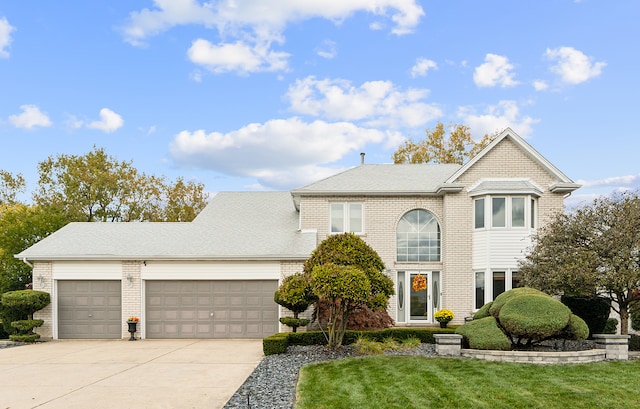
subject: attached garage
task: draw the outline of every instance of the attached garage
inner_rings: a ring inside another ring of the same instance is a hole
[[[122,337],[121,280],[60,280],[58,284],[58,338],[63,339],[118,339]]]
[[[278,332],[278,306],[272,299],[278,284],[278,280],[147,280],[145,288],[145,306],[146,338],[262,338]]]

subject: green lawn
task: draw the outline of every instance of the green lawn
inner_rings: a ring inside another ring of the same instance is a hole
[[[574,365],[545,365],[498,363],[468,359],[376,356],[378,357],[354,358],[311,365],[302,368],[298,385],[296,409],[377,408],[538,408],[640,408],[640,361],[608,362]]]

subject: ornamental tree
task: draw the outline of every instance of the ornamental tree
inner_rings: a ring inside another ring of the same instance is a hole
[[[298,326],[305,326],[309,323],[309,319],[300,319],[298,314],[307,310],[307,308],[317,300],[317,296],[312,291],[310,285],[309,276],[299,273],[284,278],[282,283],[274,295],[274,301],[278,304],[292,311],[294,315],[293,318],[289,317],[280,318],[280,322],[288,326],[292,327],[293,332],[297,332]]]
[[[328,338],[330,348],[335,348],[341,345],[349,316],[360,306],[365,305],[374,311],[386,310],[389,298],[394,292],[392,280],[383,273],[385,266],[378,254],[359,237],[352,233],[346,233],[330,236],[323,240],[305,263],[302,271],[311,278],[311,287],[315,295],[328,303],[329,315],[327,328],[329,333]]]
[[[594,297],[599,296],[612,301],[611,306],[620,316],[622,334],[628,334],[629,308],[640,301],[640,293],[636,291],[640,286],[640,195],[636,192],[626,192],[599,198],[592,203],[567,214],[558,214],[555,219],[538,232],[534,239],[534,246],[532,250],[521,263],[520,270],[525,285],[537,288],[549,294],[564,294]]]
[[[6,332],[11,334],[10,339],[15,341],[26,342],[33,342],[41,336],[33,332],[33,329],[43,325],[44,320],[33,320],[33,313],[49,305],[50,301],[50,294],[46,292],[30,290],[20,290],[3,293],[0,297],[1,314],[3,325]],[[11,322],[5,322],[11,316]]]

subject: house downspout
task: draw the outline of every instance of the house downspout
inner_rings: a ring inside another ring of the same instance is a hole
[[[33,268],[33,264],[28,261],[27,260],[25,256],[24,258],[23,256],[22,261],[30,267]]]

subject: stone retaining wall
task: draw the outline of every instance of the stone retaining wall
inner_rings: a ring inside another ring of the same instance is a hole
[[[565,351],[553,352],[531,351],[506,351],[484,350],[462,349],[461,356],[466,357],[482,359],[490,361],[542,364],[555,364],[578,363],[599,362],[606,360],[606,351],[599,349],[580,351]]]

